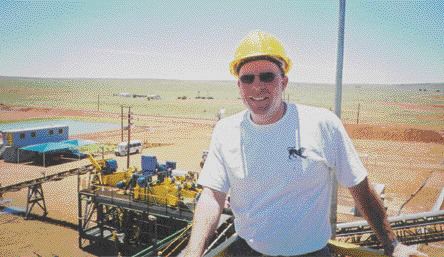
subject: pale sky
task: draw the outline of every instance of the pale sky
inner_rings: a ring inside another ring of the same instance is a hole
[[[298,1],[161,1],[0,1],[0,76],[58,77],[63,78],[146,78],[196,80],[234,80],[229,72],[228,65],[240,40],[251,30],[258,29],[269,32],[280,38],[294,64],[289,76],[292,82],[335,83],[338,15],[339,1],[320,0]],[[345,24],[344,83],[411,83],[444,82],[444,1],[356,1],[347,1]]]

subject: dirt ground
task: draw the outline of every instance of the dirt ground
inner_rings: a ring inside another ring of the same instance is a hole
[[[368,171],[371,182],[385,184],[385,201],[390,217],[399,213],[411,213],[429,211],[435,203],[436,199],[444,185],[444,142],[441,131],[422,128],[390,125],[382,126],[362,124],[358,125],[345,125]],[[77,176],[72,176],[59,181],[42,184],[49,213],[46,220],[24,220],[22,216],[0,212],[0,256],[89,256],[99,254],[93,251],[84,251],[78,248],[77,215]],[[144,148],[143,154],[155,154],[160,162],[168,160],[177,161],[178,169],[200,171],[199,164],[203,150],[207,149],[215,121],[204,120],[145,116],[136,116],[139,121],[149,125],[139,126],[132,130],[132,137],[153,145],[161,143],[158,147]],[[87,159],[52,166],[45,168],[28,164],[13,164],[0,161],[0,184],[7,185],[53,173],[88,164]],[[91,112],[0,106],[0,120],[22,120],[32,118],[71,117],[105,117],[118,118],[119,114]],[[340,187],[338,199],[338,220],[342,222],[357,219],[349,214],[354,203],[346,189]],[[75,138],[90,139],[105,143],[120,143],[120,131],[112,131],[81,135]],[[11,200],[7,207],[19,210],[26,207],[26,190],[6,194],[2,198]],[[444,241],[419,247],[431,256],[444,256]],[[140,154],[131,156],[131,165],[140,167]],[[126,167],[126,157],[110,156],[118,160],[119,167]],[[41,211],[36,208],[32,212],[40,216]]]

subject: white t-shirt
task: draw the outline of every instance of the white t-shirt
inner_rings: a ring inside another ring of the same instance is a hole
[[[328,110],[301,105],[287,104],[287,111],[278,122],[268,125],[257,125],[251,119],[249,111],[244,111],[218,122],[213,132],[208,156],[198,181],[202,185],[223,192],[230,190],[230,204],[235,217],[235,227],[238,234],[256,251],[269,255],[295,255],[316,251],[325,246],[331,235],[329,216],[331,185],[330,171],[334,170],[339,183],[347,187],[357,185],[367,176],[367,172],[359,158],[340,120]]]

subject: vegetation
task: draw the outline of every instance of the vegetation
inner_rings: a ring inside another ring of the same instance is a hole
[[[3,91],[0,95],[0,103],[8,105],[17,105],[31,107],[48,107],[95,111],[99,107],[100,111],[120,113],[120,105],[131,106],[137,122],[137,115],[151,115],[196,118],[215,119],[217,111],[223,107],[227,116],[244,109],[242,102],[239,97],[236,81],[190,81],[139,79],[62,79],[18,78],[0,77],[0,87]],[[434,84],[398,85],[344,85],[342,99],[342,119],[348,123],[356,123],[358,103],[360,106],[360,123],[397,123],[409,125],[424,125],[436,127],[440,125],[440,119],[444,103],[444,82]],[[299,83],[290,83],[285,93],[285,98],[292,102],[322,107],[333,110],[334,106],[334,85]],[[150,100],[140,97],[124,97],[115,95],[123,92],[140,95],[161,95],[161,100]],[[405,105],[418,105],[422,108],[406,108]]]
[[[80,147],[80,152],[85,153],[95,154],[99,154],[103,153],[105,154],[110,153],[114,153],[114,151],[117,145],[115,144],[108,143],[106,144],[96,144],[88,145]]]

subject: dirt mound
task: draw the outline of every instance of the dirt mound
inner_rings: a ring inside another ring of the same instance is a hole
[[[444,144],[444,139],[440,132],[432,130],[428,130],[411,128],[407,128],[391,126],[370,125],[364,124],[346,124],[345,126],[348,133],[352,138],[357,139],[387,140],[392,141],[404,141],[434,143]]]
[[[2,103],[0,103],[0,110],[8,111],[11,110],[11,107]]]
[[[386,102],[381,104],[391,106],[396,106],[406,110],[429,110],[440,109],[444,109],[444,105],[442,104],[427,104],[409,103],[390,102]]]

